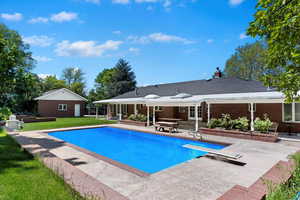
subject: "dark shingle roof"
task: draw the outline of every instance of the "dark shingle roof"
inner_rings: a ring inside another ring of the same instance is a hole
[[[126,98],[130,98],[143,97],[150,94],[155,94],[161,96],[173,96],[180,93],[186,93],[194,95],[222,94],[229,93],[238,93],[261,92],[268,92],[271,90],[266,87],[259,81],[252,81],[244,80],[237,78],[217,78],[219,79],[199,80],[173,83],[153,85],[144,87],[140,87],[133,91],[128,92],[118,96],[113,99]]]

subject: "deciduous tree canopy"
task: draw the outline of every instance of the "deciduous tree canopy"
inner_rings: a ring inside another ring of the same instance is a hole
[[[116,65],[115,67],[109,69],[105,69],[101,72],[98,75],[95,80],[95,90],[92,94],[95,99],[95,93],[98,99],[102,99],[111,98],[117,96],[126,92],[134,90],[136,88],[136,84],[135,75],[131,67],[128,62],[122,59],[120,59]]]
[[[263,76],[266,71],[265,66],[266,61],[265,60],[266,47],[262,42],[258,41],[252,44],[246,44],[237,48],[235,52],[226,62],[225,68],[224,71],[226,76],[231,77],[237,77],[242,79],[251,80],[259,80]]]
[[[264,82],[270,86],[274,86],[279,90],[285,93],[287,102],[295,99],[299,99],[299,94],[297,94],[300,89],[300,0],[260,0],[257,4],[255,16],[255,20],[249,25],[248,34],[254,37],[258,36],[262,38],[266,41],[268,46],[266,56],[267,64],[267,68],[272,71],[276,71],[276,73],[267,74],[264,78]]]

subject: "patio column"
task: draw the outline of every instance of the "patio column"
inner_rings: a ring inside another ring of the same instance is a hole
[[[207,115],[208,113],[207,117],[207,121],[209,124],[210,120],[210,103],[207,103],[208,109],[207,113],[208,111]]]
[[[155,119],[156,121],[155,116],[155,106],[153,106],[153,125],[155,125]]]
[[[122,120],[122,104],[119,104],[119,120]]]
[[[147,126],[150,126],[150,121],[149,116],[150,118],[149,106],[147,106]]]
[[[250,124],[251,128],[251,131],[254,131],[254,114],[253,103],[250,103],[250,106],[251,110],[250,108],[251,112],[251,126]]]
[[[96,103],[96,119],[98,119],[98,105]]]
[[[108,116],[111,116],[111,105],[109,104],[107,104],[107,119],[108,121],[110,117]]]
[[[198,113],[198,105],[196,105],[195,108],[195,121],[196,119],[195,126],[195,131],[198,131],[199,125],[199,123],[198,116],[199,118]]]
[[[137,104],[134,104],[134,115],[137,115]]]

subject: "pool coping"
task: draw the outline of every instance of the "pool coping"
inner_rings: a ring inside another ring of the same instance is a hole
[[[108,127],[115,128],[117,127],[107,125],[97,125],[99,126],[79,127],[74,127],[66,129],[56,130],[46,131],[48,130],[42,131],[38,131],[39,134],[45,134],[51,139],[56,141],[63,142],[65,145],[87,154],[95,158],[106,162],[129,172],[137,175],[141,177],[147,177],[153,174],[157,173],[158,172],[152,173],[148,173],[128,165],[114,160],[110,158],[97,153],[93,152],[89,150],[70,143],[50,135],[48,134],[50,133],[57,132],[61,132],[74,130],[87,129],[99,128]],[[163,133],[159,133],[150,131],[142,131],[137,129],[123,128],[117,128],[121,129],[130,130],[148,134],[170,137],[189,140],[194,141],[212,143],[216,144],[223,145],[226,147],[232,144],[219,142],[214,141],[202,140],[199,139],[180,136],[172,135],[168,135]],[[198,156],[200,157],[192,158],[195,159],[203,156]],[[177,163],[180,164],[182,163]]]

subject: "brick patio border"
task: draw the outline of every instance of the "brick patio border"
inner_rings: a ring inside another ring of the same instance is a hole
[[[12,132],[7,133],[14,138],[20,145],[24,149],[28,152],[41,160],[47,167],[51,169],[57,174],[63,178],[65,182],[71,186],[75,190],[85,197],[89,197],[97,199],[98,198],[108,200],[129,200],[129,199],[111,188],[72,165],[66,161],[56,156],[48,151],[48,150],[37,144],[32,143],[32,142],[29,138],[23,137],[17,134]]]
[[[291,176],[294,170],[295,166],[295,164],[292,159],[287,160],[289,161],[280,161],[276,164],[269,170],[260,178],[253,184],[249,187],[248,188],[238,185],[236,185],[229,190],[216,200],[261,200],[265,198],[268,192],[268,184],[276,185],[278,184],[287,182]],[[300,154],[300,151],[296,152]]]

